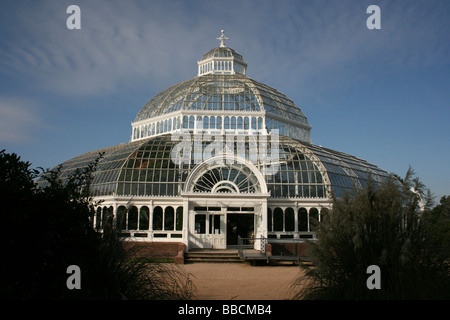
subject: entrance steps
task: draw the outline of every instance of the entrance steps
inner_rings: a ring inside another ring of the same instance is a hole
[[[242,263],[243,261],[238,254],[238,250],[228,249],[220,249],[216,250],[210,249],[191,249],[190,251],[185,253],[185,263]]]

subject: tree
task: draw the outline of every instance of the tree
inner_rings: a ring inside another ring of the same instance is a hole
[[[433,240],[433,248],[436,253],[444,256],[445,257],[450,257],[450,196],[443,196],[440,200],[440,204],[436,205],[432,210],[427,211],[424,215],[424,221],[427,225]]]
[[[301,265],[306,274],[292,285],[298,292],[295,298],[308,299],[448,299],[450,294],[449,269],[444,256],[436,254],[435,250],[431,250],[432,240],[429,229],[423,218],[424,210],[428,210],[430,193],[426,191],[418,179],[414,178],[410,167],[405,178],[400,180],[393,177],[378,185],[370,181],[364,189],[354,191],[340,199],[333,198],[333,208],[326,219],[320,223],[317,232],[318,241],[309,243],[309,253],[313,263]],[[371,265],[379,266],[381,274],[381,289],[369,289],[366,284],[369,276],[367,269]],[[417,189],[411,189],[411,186],[421,187]]]
[[[2,204],[1,217],[4,224],[0,239],[2,262],[0,277],[0,296],[4,299],[120,299],[124,297],[131,299],[186,299],[192,297],[193,287],[188,277],[174,267],[164,265],[150,264],[134,259],[132,251],[125,251],[111,222],[103,234],[93,229],[92,225],[95,203],[89,194],[91,180],[101,156],[82,170],[78,170],[64,180],[60,180],[60,168],[39,171],[31,168],[31,163],[22,161],[16,154],[7,154],[3,149],[0,153],[0,199]],[[81,289],[70,290],[66,284],[68,277],[67,268],[72,265],[77,265],[81,271]],[[47,179],[46,187],[38,188],[34,182],[39,178]]]

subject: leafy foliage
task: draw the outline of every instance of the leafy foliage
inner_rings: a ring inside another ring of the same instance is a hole
[[[192,298],[194,288],[190,280],[181,270],[170,264],[147,264],[133,258],[133,251],[125,251],[112,224],[112,216],[109,217],[109,226],[102,235],[92,228],[92,219],[96,203],[89,197],[89,185],[100,157],[84,169],[78,171],[63,181],[59,179],[59,169],[40,172],[31,168],[31,163],[22,161],[16,154],[7,154],[3,149],[0,153],[0,198],[3,229],[0,235],[0,242],[2,257],[2,267],[0,275],[0,296],[5,299],[182,299]],[[69,290],[66,285],[67,275],[67,267],[71,265],[78,265],[81,270],[81,290]],[[49,182],[45,188],[37,188],[34,181],[39,177],[43,177]]]
[[[309,247],[312,263],[303,265],[305,276],[299,279],[292,285],[299,290],[295,298],[310,299],[448,299],[450,294],[449,270],[447,256],[438,253],[432,245],[433,241],[428,225],[423,217],[429,209],[431,196],[409,168],[405,178],[401,180],[392,178],[377,186],[372,181],[362,190],[355,190],[341,199],[333,198],[333,208],[328,216],[320,224],[317,231],[318,242],[311,242]],[[368,290],[366,283],[368,277],[367,268],[371,265],[378,265],[381,271],[381,289]]]

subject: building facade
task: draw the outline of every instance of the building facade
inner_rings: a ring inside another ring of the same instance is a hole
[[[107,215],[112,213],[114,223],[127,241],[157,244],[182,243],[188,251],[194,248],[222,249],[236,246],[240,238],[253,240],[254,247],[259,250],[263,241],[300,241],[314,238],[313,227],[331,207],[331,193],[339,197],[347,190],[365,185],[369,178],[380,182],[388,176],[387,172],[359,158],[312,144],[311,127],[301,109],[290,99],[278,91],[247,76],[247,65],[242,56],[226,46],[223,31],[219,46],[206,53],[198,63],[198,73],[196,77],[170,87],[152,98],[138,113],[132,125],[130,142],[80,155],[62,164],[60,177],[64,179],[78,168],[84,168],[102,153],[100,160],[92,181],[91,192],[95,200],[102,200],[92,221],[96,229],[102,230]]]

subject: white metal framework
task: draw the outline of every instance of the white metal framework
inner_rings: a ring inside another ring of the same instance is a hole
[[[100,231],[111,220],[130,241],[159,242],[181,242],[189,248],[225,248],[236,244],[237,237],[284,241],[314,238],[314,226],[331,207],[331,193],[338,197],[355,186],[363,187],[369,179],[380,181],[389,175],[383,170],[359,158],[312,144],[310,134],[311,127],[302,111],[285,95],[246,76],[247,65],[239,54],[225,45],[226,38],[222,32],[219,46],[206,53],[198,63],[198,76],[162,91],[141,108],[132,124],[132,138],[128,143],[83,154],[63,163],[59,172],[62,179],[93,161],[101,153],[105,154],[100,160],[91,185],[91,191],[95,200],[103,200],[91,222]],[[180,139],[173,138],[182,133],[189,135],[190,139],[180,148]],[[186,151],[188,156],[175,161],[173,156]],[[280,133],[275,148],[269,140]],[[223,146],[213,147],[213,141],[227,142]],[[261,150],[270,150],[270,157],[262,155]],[[256,152],[252,143],[257,140],[259,148]],[[260,245],[256,239],[255,248]],[[42,179],[39,184],[46,185]]]

